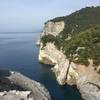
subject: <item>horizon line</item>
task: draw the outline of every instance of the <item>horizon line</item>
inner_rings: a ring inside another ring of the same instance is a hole
[[[38,32],[0,32],[1,33],[37,33],[42,32],[40,31]]]

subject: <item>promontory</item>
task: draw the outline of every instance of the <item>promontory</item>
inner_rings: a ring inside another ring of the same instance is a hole
[[[40,44],[39,42],[40,47],[39,56],[39,60],[41,63],[53,65],[54,66],[52,69],[55,74],[57,80],[60,85],[65,85],[67,84],[72,85],[76,85],[80,92],[82,96],[85,100],[100,100],[100,8],[99,6],[97,7],[87,7],[73,13],[69,15],[61,17],[55,18],[46,22],[44,28],[44,29],[40,37]]]

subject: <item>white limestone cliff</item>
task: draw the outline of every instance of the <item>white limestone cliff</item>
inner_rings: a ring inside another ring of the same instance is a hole
[[[46,23],[44,29],[43,28],[43,33],[41,34],[42,36],[45,35],[51,34],[55,36],[56,36],[63,30],[65,25],[64,22],[65,21],[57,22],[52,22],[50,21]]]
[[[70,85],[77,85],[78,89],[79,89],[81,94],[82,94],[82,97],[86,100],[99,100],[100,96],[100,76],[94,71],[92,61],[90,60],[91,63],[90,64],[88,67],[82,65],[78,65],[72,62],[70,65],[70,67],[68,75],[67,80],[66,79],[67,71],[69,63],[69,61],[63,53],[57,49],[53,43],[47,43],[45,47],[43,47],[42,43],[40,43],[39,60],[42,63],[47,64],[54,65],[54,67],[52,69],[55,74],[57,80],[60,85],[65,85],[66,83]],[[43,32],[41,36],[51,34],[55,36],[56,36],[62,31],[64,27],[64,23],[62,24],[60,24],[59,28],[58,26],[58,22],[54,24],[54,22],[47,22],[45,26]],[[56,30],[58,31],[53,31]]]

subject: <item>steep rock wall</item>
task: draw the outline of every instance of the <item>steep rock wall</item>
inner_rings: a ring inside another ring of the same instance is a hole
[[[65,25],[63,21],[59,22],[52,22],[50,21],[46,23],[43,31],[42,36],[45,35],[51,34],[55,36],[56,36],[63,30]]]
[[[51,43],[47,43],[47,44],[44,48],[40,50],[39,55],[39,61],[42,63],[54,65],[54,68],[52,69],[55,73],[57,80],[60,85],[64,85],[66,82],[66,77],[67,69],[69,62],[66,58],[66,56],[60,51],[56,49],[55,45]],[[71,67],[70,72],[73,72],[71,73],[76,75],[74,76],[77,76],[77,73],[75,71],[75,69],[74,71]],[[71,79],[69,74],[68,79],[69,81]]]
[[[40,43],[39,60],[39,61],[43,63],[48,64],[54,65],[54,69],[53,67],[52,69],[55,74],[57,80],[60,85],[63,85],[67,83],[67,84],[71,85],[76,84],[81,93],[83,98],[86,100],[99,100],[100,96],[100,76],[95,72],[93,68],[93,64],[91,60],[89,61],[91,62],[89,66],[87,67],[82,65],[78,65],[72,62],[70,65],[69,74],[68,72],[68,77],[66,78],[69,62],[69,61],[63,53],[57,49],[53,43],[47,43],[45,47],[44,48],[42,43]],[[52,27],[55,28],[51,23],[51,26],[49,27],[46,26],[52,22],[48,23],[47,24],[44,29],[42,35],[43,37],[43,35],[52,34],[55,36],[60,33],[57,33],[57,34],[49,30],[49,28],[51,29]],[[58,32],[59,32],[62,30],[60,29]]]

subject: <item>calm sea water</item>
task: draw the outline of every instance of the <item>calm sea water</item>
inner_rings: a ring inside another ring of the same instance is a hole
[[[46,87],[50,92],[52,99],[53,100],[82,100],[81,96],[79,92],[76,88],[68,86],[59,86],[55,78],[55,76],[50,69],[50,66],[45,65],[41,64],[39,64],[38,59],[38,51],[39,51],[37,47],[36,46],[36,41],[37,41],[39,37],[39,33],[0,33],[0,69],[7,69],[16,71],[20,72],[25,75],[29,77],[34,80],[38,81],[45,85]]]

